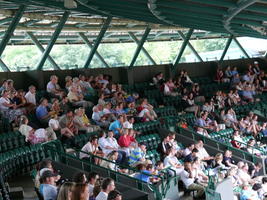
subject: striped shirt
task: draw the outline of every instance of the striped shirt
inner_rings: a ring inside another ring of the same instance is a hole
[[[131,165],[139,161],[143,158],[145,158],[145,152],[142,151],[141,148],[138,147],[134,149],[131,153],[129,157],[129,165]]]

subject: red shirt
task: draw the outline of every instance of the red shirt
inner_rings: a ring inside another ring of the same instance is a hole
[[[135,142],[135,139],[131,136],[127,135],[124,135],[120,136],[120,137],[118,141],[118,144],[122,147],[129,147],[132,142]]]

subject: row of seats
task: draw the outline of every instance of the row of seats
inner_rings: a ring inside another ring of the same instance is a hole
[[[0,134],[0,152],[4,152],[21,147],[25,146],[26,144],[25,140],[25,136],[21,135],[22,134],[18,131],[11,131],[13,132],[8,132]]]
[[[135,123],[133,127],[134,130],[142,132],[142,134],[149,134],[154,133],[155,130],[161,127],[161,125],[159,121],[149,121],[147,122],[139,123]]]
[[[37,144],[35,145],[27,146],[18,148],[1,154],[0,161],[4,179],[9,178],[22,173],[26,173],[30,171],[33,167],[36,164],[48,156],[47,153],[43,149],[41,144]]]
[[[159,144],[161,143],[161,139],[159,135],[157,134],[151,134],[147,135],[142,135],[136,138],[137,142],[140,143],[145,143],[148,150],[150,150],[157,149]]]
[[[156,108],[153,110],[157,113],[158,117],[171,116],[176,116],[178,114],[176,110],[173,106],[167,106],[163,107]]]
[[[77,148],[81,148],[89,141],[90,137],[95,136],[93,135],[98,135],[98,132],[89,132],[91,133],[87,133],[76,135],[74,139],[74,143]],[[67,148],[71,146],[66,146]]]

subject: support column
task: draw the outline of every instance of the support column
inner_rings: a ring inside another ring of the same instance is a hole
[[[179,52],[175,60],[173,66],[173,70],[171,71],[175,72],[177,68],[177,64],[178,65],[180,60],[187,45],[192,34],[194,30],[194,29],[191,28],[191,30],[190,28],[183,42]]]
[[[38,48],[43,54],[45,51],[44,47],[42,45],[34,35],[33,33],[29,32],[27,32],[27,35],[30,37],[33,42]],[[49,54],[47,58],[48,60],[53,66],[55,70],[60,70],[60,68],[56,63],[53,58],[52,58]]]
[[[228,39],[225,47],[223,52],[219,61],[221,63],[223,60],[228,50],[233,39],[233,35],[231,35]]]
[[[140,40],[135,52],[131,62],[129,66],[129,68],[133,67],[135,62],[136,61],[139,54],[142,48],[144,43],[145,43],[147,36],[148,36],[151,29],[152,28],[148,27],[145,29],[145,31],[141,39],[142,40]]]
[[[204,61],[202,59],[195,49],[188,40],[188,44],[187,44],[189,48],[190,48],[193,53],[201,63],[202,62]],[[179,34],[184,41],[186,38],[184,34],[183,35],[182,31],[178,31]]]
[[[9,72],[10,72],[10,70],[7,66],[2,60],[1,58],[0,60],[0,67],[4,70],[2,71]]]
[[[250,58],[250,57],[243,47],[236,38],[237,37],[233,37],[233,39],[237,45],[243,53],[244,54],[246,58]]]
[[[23,5],[21,5],[16,13],[9,26],[5,33],[5,34],[2,39],[0,45],[0,57],[1,57],[5,49],[5,48],[9,41],[13,33],[21,18],[25,9],[25,6]],[[5,64],[6,67],[2,67],[5,66],[1,64],[2,69],[5,71],[10,71],[7,67]]]
[[[93,46],[90,42],[88,38],[86,37],[84,33],[80,32],[81,33],[78,33],[80,37],[87,45],[91,50],[93,47]],[[95,54],[100,61],[104,64],[106,68],[109,68],[110,67],[106,62],[103,57],[99,54],[97,50],[96,50]]]
[[[52,48],[56,41],[67,20],[69,15],[69,12],[67,11],[65,11],[55,31],[52,36],[50,41],[47,46],[41,58],[41,59],[37,65],[36,69],[38,70],[42,70],[44,64],[48,56],[52,49]]]
[[[101,42],[102,39],[105,34],[105,33],[107,30],[112,19],[112,18],[110,15],[106,20],[101,29],[98,36],[95,41],[93,48],[92,48],[88,57],[84,65],[85,70],[86,69],[89,68],[91,62],[95,53],[96,52],[98,47]]]
[[[141,49],[142,51],[145,55],[150,61],[153,65],[156,65],[156,62],[154,60],[143,46],[142,47]],[[132,39],[134,42],[135,40],[135,42],[138,46],[140,42],[134,34],[135,33],[129,32],[128,33]]]

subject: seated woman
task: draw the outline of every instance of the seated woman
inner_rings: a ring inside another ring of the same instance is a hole
[[[166,155],[167,155],[164,160],[164,166],[166,167],[170,167],[171,170],[169,172],[172,176],[176,176],[181,174],[184,169],[185,168],[181,165],[176,156],[177,151],[173,148],[171,148],[167,150]]]
[[[170,79],[163,84],[163,89],[164,95],[169,96],[178,96],[179,94],[179,93],[175,91],[176,87],[174,84],[172,79]]]
[[[137,170],[141,172],[136,174],[135,173],[135,178],[136,178],[145,182],[150,183],[156,183],[160,181],[160,178],[159,178],[155,176],[155,172],[154,168],[152,164],[148,164],[147,166],[143,164],[139,164],[138,166],[137,164]]]
[[[222,169],[226,169],[226,167],[223,163],[223,154],[221,153],[217,153],[214,159],[211,163],[211,167],[213,170],[215,174],[216,172],[217,174],[218,170]]]
[[[52,131],[49,132],[49,131],[42,128],[36,130],[32,128],[32,127],[28,125],[29,121],[27,117],[23,115],[20,118],[20,125],[19,130],[21,133],[21,134],[25,136],[25,138],[26,142],[30,142],[31,144],[35,144],[45,142],[51,140],[56,139],[56,136],[54,132]]]
[[[140,120],[144,122],[147,121],[152,121],[156,119],[157,117],[157,115],[153,109],[153,106],[148,103],[147,99],[142,99],[141,102],[140,106],[138,106],[137,110],[139,113],[138,112],[138,117],[142,119]]]
[[[24,110],[24,112],[27,113],[32,113],[34,111],[35,107],[35,105],[31,103],[28,103],[25,97],[25,92],[21,89],[17,91],[13,99],[13,102],[15,102],[17,106],[17,108],[25,109]]]
[[[181,106],[183,107],[185,112],[190,112],[194,113],[194,114],[196,117],[199,109],[197,105],[195,105],[194,100],[192,96],[193,95],[191,92],[189,96],[185,95],[183,97],[181,102]]]
[[[116,162],[118,159],[119,155],[118,151],[115,151],[115,150],[111,152],[107,155],[106,159],[108,160],[102,160],[101,165],[103,167],[110,169],[114,171],[117,171],[123,173],[128,173],[128,170],[126,169],[121,169],[117,163]]]
[[[49,127],[51,127],[55,132],[60,134],[63,138],[64,140],[65,138],[70,139],[74,137],[74,136],[73,132],[67,127],[61,128],[58,120],[58,116],[56,115],[52,115],[51,118],[48,123]]]
[[[53,99],[52,100],[51,112],[52,111],[55,113],[53,114],[59,115],[63,113],[60,107],[60,104],[58,99],[55,98]]]
[[[214,80],[215,82],[219,83],[223,82],[224,78],[223,80],[224,75],[223,70],[218,68],[217,69],[216,74]]]
[[[17,123],[18,121],[18,117],[24,114],[22,109],[16,107],[18,106],[14,103],[11,103],[10,99],[9,98],[9,92],[7,90],[3,90],[2,95],[2,97],[0,99],[0,107],[1,113],[2,113],[4,117],[8,119],[10,123],[14,121]]]
[[[230,127],[234,129],[234,130],[238,130],[238,121],[236,117],[235,111],[231,108],[227,110],[225,117],[225,123],[227,127]]]

